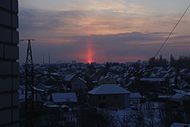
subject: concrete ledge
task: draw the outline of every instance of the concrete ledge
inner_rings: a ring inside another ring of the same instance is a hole
[[[11,33],[11,29],[5,28],[0,27],[0,33],[1,37],[0,35],[0,41],[5,42],[11,43],[11,35],[10,37]]]
[[[0,43],[5,43],[14,44],[18,44],[19,39],[19,35],[18,31],[14,30],[13,32],[11,29],[0,27],[0,36],[1,34],[0,39]],[[11,36],[12,34],[12,40],[11,38],[10,34]]]
[[[5,11],[1,10],[0,9],[1,21],[0,19],[0,24],[10,26],[11,24],[11,14]]]
[[[8,77],[4,78],[0,77],[0,93],[7,91],[16,91],[18,89],[18,85],[19,83],[18,78],[12,77]]]
[[[0,68],[1,72],[0,70],[0,75],[12,75],[11,70],[12,66],[12,62],[8,61],[1,61],[0,59]]]
[[[11,11],[15,13],[18,13],[18,1],[16,0],[0,0],[0,8],[1,8]],[[12,6],[11,4],[12,1]]]
[[[11,123],[11,110],[3,110],[5,111],[0,111],[0,116],[4,116],[2,117],[1,117],[0,121],[0,125],[5,124]]]
[[[4,52],[3,49],[4,51],[3,45],[4,44],[0,44],[0,58],[3,58],[4,56]]]
[[[12,75],[19,75],[19,63],[17,62],[12,62]]]
[[[7,107],[11,107],[12,106],[11,103],[11,94],[0,94],[0,100],[4,100],[2,101],[0,101],[0,109]]]
[[[0,0],[0,7],[8,10],[11,10],[11,5],[10,7],[11,3],[11,0]]]
[[[19,32],[15,30],[13,33],[13,40],[12,44],[18,44],[19,42]]]
[[[4,48],[4,59],[11,60],[17,60],[19,57],[19,50],[18,46],[10,45],[5,45]]]
[[[0,88],[0,92],[7,91],[11,91],[12,84],[12,80],[9,76],[9,78],[0,78],[0,83],[1,81]]]

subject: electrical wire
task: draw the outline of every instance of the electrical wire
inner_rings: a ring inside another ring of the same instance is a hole
[[[158,56],[162,49],[170,38],[173,33],[174,32],[176,28],[179,24],[183,18],[186,14],[190,7],[190,4],[189,4],[180,18],[171,31],[162,44],[155,54],[153,58],[156,58]]]

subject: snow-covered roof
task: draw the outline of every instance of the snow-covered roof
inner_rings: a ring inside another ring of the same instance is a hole
[[[52,93],[52,101],[56,103],[71,102],[77,102],[77,98],[76,93]]]
[[[49,108],[59,108],[59,105],[54,104],[50,102],[47,102],[43,104],[45,106]]]
[[[181,94],[186,94],[187,92],[183,90],[174,89],[175,92]]]
[[[130,80],[135,80],[135,79],[134,75],[133,77],[130,77]]]
[[[182,123],[174,123],[169,127],[190,127],[190,124]]]
[[[182,100],[185,96],[186,95],[179,93],[174,94],[172,97],[171,95],[171,99],[177,101]]]
[[[122,94],[131,93],[129,91],[123,88],[118,86],[119,85],[113,84],[103,84],[105,85],[101,85],[88,92],[90,94],[96,95],[99,94]]]
[[[163,78],[142,78],[139,80],[144,81],[157,82],[162,82],[166,80]]]
[[[38,88],[34,86],[32,88],[36,91],[41,92],[45,92],[45,90]]]
[[[78,79],[85,83],[87,83],[83,78],[79,77]]]
[[[36,87],[36,88],[41,89],[48,90],[46,89],[51,89],[55,86],[50,85],[46,85],[42,83],[39,83]]]
[[[133,99],[139,99],[144,97],[139,93],[130,93],[130,98]]]
[[[70,81],[77,75],[73,74],[68,74],[70,75],[66,75],[64,78],[65,81]]]
[[[181,94],[188,96],[190,96],[190,91],[187,91],[174,89],[175,92]]]

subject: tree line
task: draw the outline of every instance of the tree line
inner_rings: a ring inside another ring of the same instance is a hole
[[[169,60],[165,58],[161,57],[163,56],[161,54],[159,58],[155,58],[155,57],[150,58],[148,62],[149,62],[149,66],[155,67],[156,66],[160,66],[165,67],[169,66],[177,68],[190,68],[190,55],[188,56],[181,56],[177,58],[172,55],[171,54]]]

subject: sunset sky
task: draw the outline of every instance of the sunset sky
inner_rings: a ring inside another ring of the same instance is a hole
[[[189,0],[19,0],[20,9],[19,18],[19,23],[20,39],[31,38],[37,39],[32,45],[34,53],[33,54],[35,63],[41,63],[43,55],[47,63],[49,54],[52,62],[68,62],[72,60],[76,60],[82,62],[126,62],[135,61],[139,59],[146,60],[154,55],[163,41],[184,11],[189,3]],[[190,55],[190,9],[184,18],[177,28],[171,39],[168,42],[161,52],[164,57],[167,57],[171,54],[178,56],[183,55]],[[26,54],[26,43],[22,42],[20,44],[20,60],[21,64],[25,60]]]

